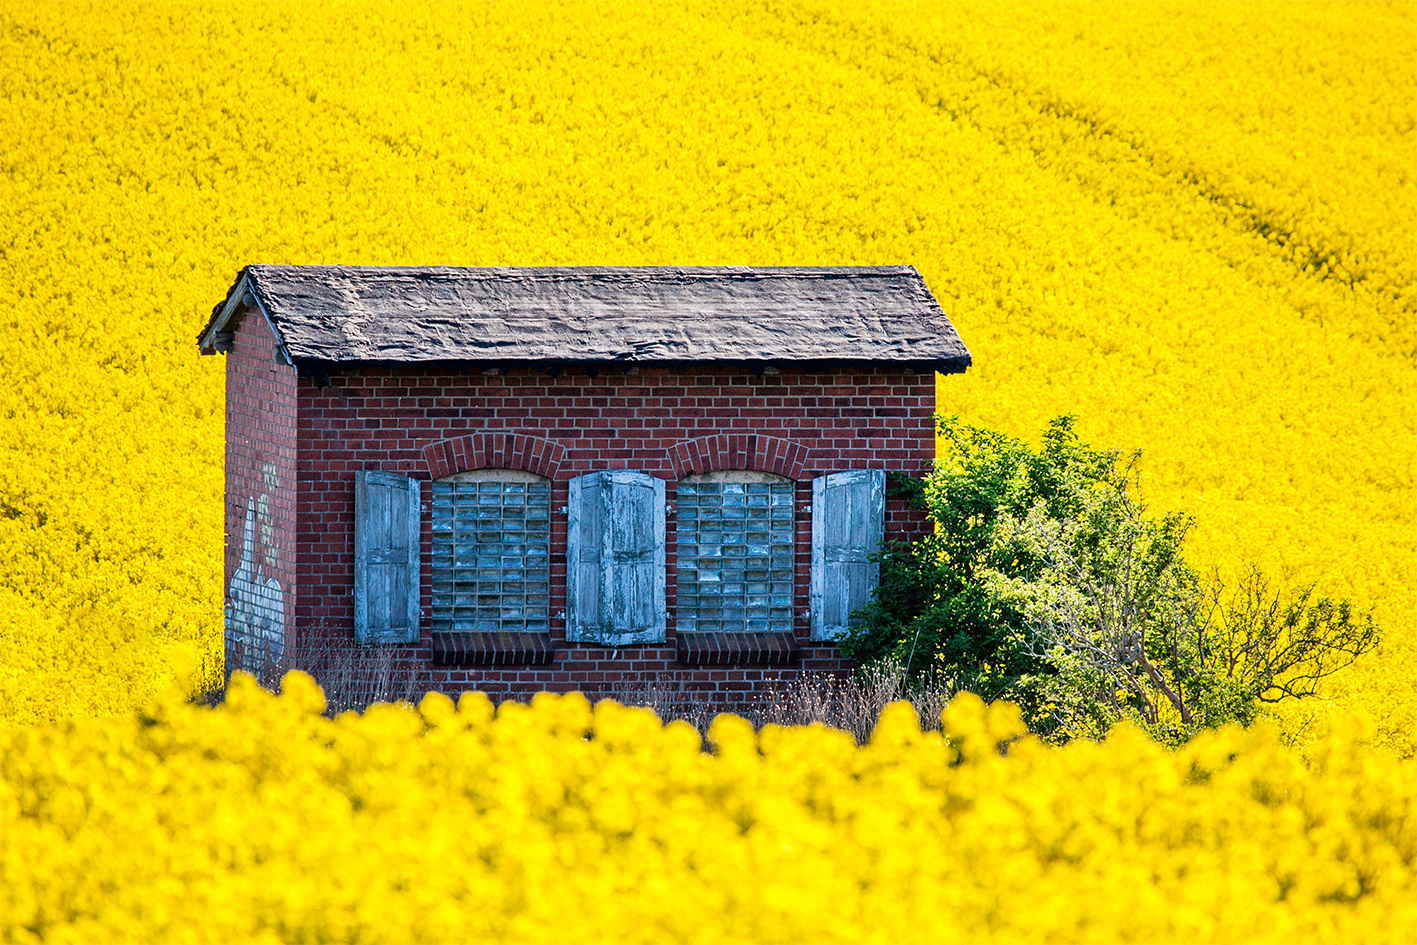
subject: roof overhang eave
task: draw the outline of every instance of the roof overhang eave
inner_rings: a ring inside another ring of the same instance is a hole
[[[284,356],[286,363],[293,363],[290,350],[261,298],[248,267],[244,268],[222,302],[215,307],[207,325],[199,335],[197,341],[201,355],[211,355],[229,350],[229,343],[223,344],[220,336],[228,334],[242,309],[259,311],[276,340],[277,346]]]
[[[296,352],[292,358],[294,363],[334,369],[362,367],[444,368],[466,370],[523,367],[546,371],[560,371],[572,369],[624,370],[630,368],[658,368],[676,370],[697,367],[740,366],[759,373],[764,368],[793,368],[817,371],[840,366],[863,367],[892,367],[904,370],[950,374],[964,373],[973,365],[970,354],[945,358],[887,359],[864,357],[830,356],[807,359],[759,358],[681,359],[582,358],[436,358],[420,359],[398,358],[331,358]]]

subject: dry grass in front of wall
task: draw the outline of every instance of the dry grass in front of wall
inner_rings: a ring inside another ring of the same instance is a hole
[[[947,681],[922,677],[909,679],[899,664],[874,665],[852,675],[802,671],[729,702],[722,693],[706,692],[668,674],[580,690],[592,703],[606,698],[624,706],[648,708],[664,723],[681,719],[706,736],[716,716],[729,712],[748,720],[757,730],[770,723],[778,726],[820,724],[849,733],[859,745],[867,742],[887,704],[902,700],[910,702],[927,730],[938,728],[941,713],[957,689]],[[317,681],[326,696],[325,714],[332,717],[346,711],[361,712],[378,703],[418,704],[429,690],[414,683],[420,664],[398,658],[391,648],[337,646],[318,642],[288,647],[279,659],[268,660],[252,674],[259,684],[273,691],[286,672],[301,671]],[[192,697],[197,702],[211,707],[223,703],[231,672],[220,684],[206,687]],[[535,693],[518,693],[498,701],[530,703]]]

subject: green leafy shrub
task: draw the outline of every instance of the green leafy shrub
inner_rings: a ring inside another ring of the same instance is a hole
[[[864,666],[894,660],[915,677],[941,678],[986,697],[1018,701],[1034,731],[1056,740],[1100,736],[1119,719],[1131,719],[1165,742],[1180,742],[1202,727],[1251,722],[1265,702],[1315,695],[1318,682],[1376,646],[1381,635],[1370,614],[1356,613],[1349,601],[1315,597],[1313,584],[1281,596],[1253,566],[1236,586],[1228,587],[1217,574],[1203,580],[1182,554],[1193,519],[1181,511],[1150,517],[1140,496],[1136,454],[1095,450],[1080,442],[1072,415],[1051,420],[1036,451],[1020,440],[944,417],[937,419],[943,452],[934,472],[917,488],[896,481],[896,495],[918,495],[935,528],[912,546],[893,544],[882,549],[882,584],[843,645],[846,654]]]

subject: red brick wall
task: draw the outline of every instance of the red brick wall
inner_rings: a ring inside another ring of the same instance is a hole
[[[600,469],[633,468],[665,479],[672,509],[677,476],[690,472],[746,468],[781,473],[797,480],[797,537],[796,634],[804,649],[803,670],[844,670],[834,646],[808,644],[811,478],[826,473],[867,466],[920,474],[933,457],[934,376],[872,369],[814,373],[798,370],[756,376],[741,368],[639,369],[633,372],[568,370],[556,378],[525,367],[485,373],[480,369],[363,366],[334,376],[323,390],[307,377],[299,380],[297,536],[298,583],[293,614],[300,631],[350,641],[353,618],[353,476],[365,467],[399,472],[426,481],[466,469],[501,467],[533,471],[552,479],[551,609],[556,659],[547,666],[520,668],[441,667],[430,664],[429,630],[419,646],[391,647],[399,670],[415,673],[421,686],[451,691],[477,687],[498,697],[545,689],[598,691],[635,684],[671,683],[733,702],[765,680],[794,678],[799,668],[678,666],[674,646],[675,525],[672,510],[667,523],[669,638],[665,644],[616,650],[564,642],[564,612],[567,481]],[[893,499],[887,503],[887,537],[917,535],[924,518]],[[424,517],[423,612],[428,612],[430,526]]]
[[[276,339],[263,315],[249,311],[236,329],[231,351],[226,355],[225,568],[224,575],[228,668],[246,668],[268,677],[280,665],[286,633],[293,625],[295,576],[296,416],[297,377],[294,367],[277,363],[274,354]]]

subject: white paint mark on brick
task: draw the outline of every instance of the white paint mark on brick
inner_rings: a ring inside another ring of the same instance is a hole
[[[278,667],[283,655],[285,637],[283,592],[277,578],[266,578],[263,565],[254,566],[258,500],[248,497],[243,533],[242,557],[229,585],[225,615],[227,669],[243,669],[264,677]],[[273,541],[263,540],[263,557],[269,562],[274,562]],[[269,504],[269,495],[261,495],[259,504]],[[267,537],[263,526],[263,539]]]

